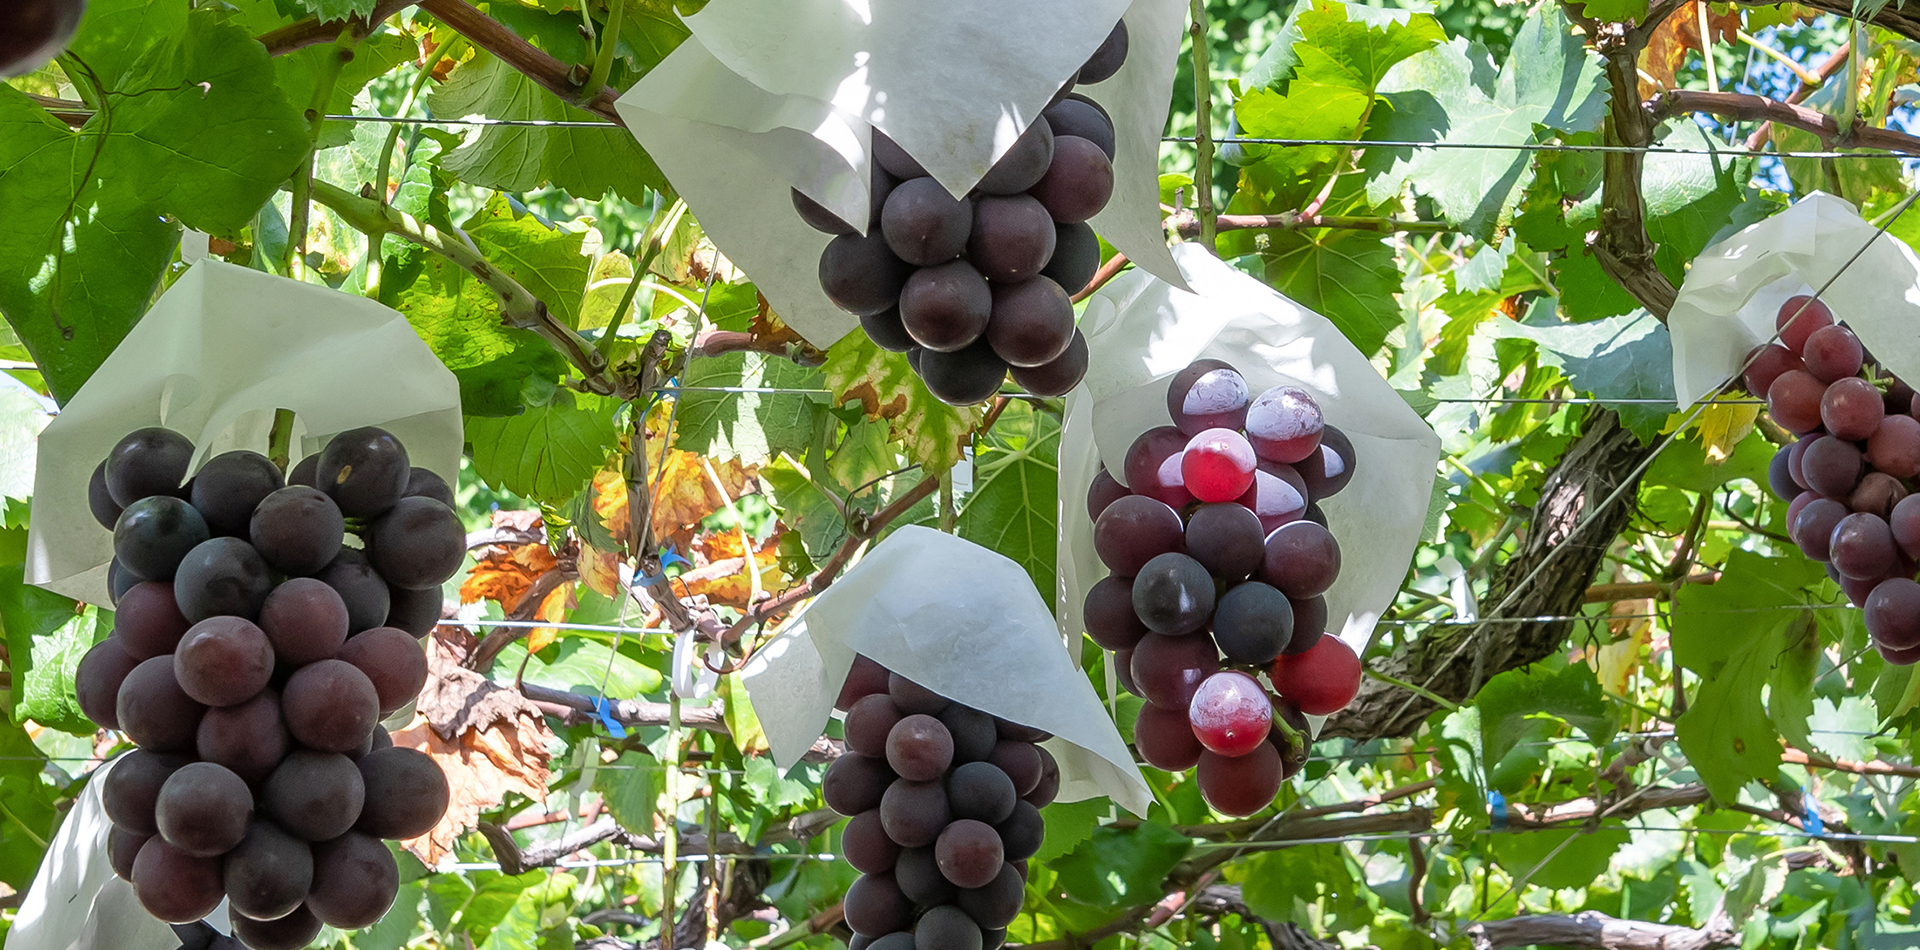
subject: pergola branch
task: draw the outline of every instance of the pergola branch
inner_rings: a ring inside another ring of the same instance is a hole
[[[412,5],[415,0],[382,0],[368,16],[326,21],[316,17],[303,20],[262,35],[259,40],[273,56],[279,56],[312,46],[335,41],[347,25],[352,25],[355,35],[363,37],[370,34],[383,21]]]
[[[1618,919],[1592,910],[1580,914],[1524,916],[1475,924],[1466,931],[1474,950],[1494,950],[1541,945],[1598,950],[1707,950],[1740,945],[1741,933],[1724,914],[1717,915],[1703,928]]]
[[[584,74],[576,81],[575,69],[534,46],[465,0],[422,0],[419,6],[452,28],[477,47],[488,51],[563,100],[624,127],[624,121],[612,106],[619,95],[619,90],[605,88],[583,102]]]
[[[1879,149],[1906,154],[1920,154],[1920,138],[1890,129],[1860,124],[1850,132],[1842,132],[1835,117],[1803,106],[1755,95],[1694,90],[1675,90],[1656,95],[1648,104],[1648,114],[1657,122],[1684,113],[1703,112],[1741,120],[1764,121],[1799,129],[1817,135],[1827,147]]]
[[[1456,229],[1445,222],[1385,217],[1309,214],[1302,212],[1283,212],[1270,215],[1220,215],[1216,217],[1216,231],[1220,233],[1239,230],[1264,230],[1295,231],[1317,229],[1355,230],[1382,233],[1447,233]],[[1183,238],[1197,238],[1200,233],[1200,221],[1191,210],[1179,210],[1169,216],[1169,221]]]

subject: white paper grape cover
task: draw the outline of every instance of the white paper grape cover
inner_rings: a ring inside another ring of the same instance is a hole
[[[1694,260],[1669,315],[1676,395],[1682,407],[1710,395],[1743,368],[1748,352],[1775,337],[1778,309],[1791,296],[1812,293],[1832,278],[1834,283],[1820,296],[1837,320],[1851,328],[1874,358],[1903,380],[1920,381],[1920,260],[1907,244],[1864,220],[1850,202],[1816,191],[1779,214],[1762,220],[1707,248]]]
[[[130,885],[115,876],[110,864],[107,845],[112,826],[102,807],[102,780],[114,764],[109,762],[95,771],[59,828],[8,932],[5,944],[7,950],[176,950],[181,942],[169,926],[146,913],[135,897]]]
[[[1192,292],[1181,290],[1142,272],[1126,272],[1090,298],[1080,325],[1089,342],[1092,366],[1079,388],[1069,395],[1060,452],[1061,529],[1058,559],[1058,627],[1069,643],[1079,643],[1086,589],[1109,573],[1094,553],[1085,493],[1102,466],[1124,483],[1123,461],[1132,442],[1149,428],[1173,424],[1166,402],[1168,378],[1199,358],[1221,359],[1238,368],[1255,394],[1282,383],[1302,387],[1318,401],[1325,420],[1348,434],[1356,452],[1355,474],[1345,490],[1319,503],[1342,550],[1339,578],[1326,595],[1329,629],[1360,651],[1402,584],[1426,521],[1441,440],[1333,323],[1189,243],[1173,249]]]
[[[209,259],[195,265],[168,289],[40,435],[28,545],[27,581],[86,602],[108,604],[106,576],[113,538],[91,515],[86,494],[92,471],[118,440],[136,428],[165,425],[196,443],[193,471],[210,456],[238,448],[265,452],[275,409],[295,411],[294,460],[318,451],[333,434],[360,426],[382,425],[403,441],[413,465],[435,471],[451,483],[456,479],[463,441],[458,382],[399,313],[375,301]]]
[[[1077,801],[1104,795],[1136,815],[1145,816],[1153,795],[1085,676],[1063,649],[1050,613],[1027,572],[1012,560],[974,543],[924,527],[910,526],[894,531],[752,656],[742,675],[777,764],[790,769],[811,748],[831,717],[834,703],[857,653],[942,695],[1000,717],[1054,734],[1046,744],[1061,769],[1060,801]]]
[[[721,251],[750,277],[787,324],[822,349],[858,327],[858,319],[834,306],[819,288],[818,259],[830,238],[801,223],[790,200],[795,187],[850,222],[867,221],[870,132],[875,127],[892,137],[954,195],[966,194],[1124,17],[1131,47],[1122,70],[1104,82],[1075,88],[1107,109],[1116,127],[1115,186],[1110,204],[1089,224],[1135,264],[1178,282],[1160,223],[1159,155],[1188,5],[1180,0],[1086,0],[1074,3],[1036,3],[1031,0],[946,0],[934,3],[861,0],[715,0],[685,21],[692,35],[617,101],[618,112]]]

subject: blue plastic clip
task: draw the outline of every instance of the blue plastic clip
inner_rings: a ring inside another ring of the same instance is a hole
[[[626,728],[613,717],[610,703],[603,697],[593,697],[591,701],[596,715],[612,737],[616,739],[625,739],[628,734]]]
[[[1507,804],[1503,794],[1497,790],[1489,790],[1488,797],[1491,819],[1491,826],[1493,830],[1505,830],[1508,824],[1509,814]]]
[[[1824,822],[1810,800],[1804,803],[1805,812],[1803,818],[1803,826],[1806,833],[1812,837],[1824,837]]]
[[[678,563],[691,568],[695,566],[692,562],[678,553],[675,547],[670,545],[661,552],[661,562],[663,567]]]

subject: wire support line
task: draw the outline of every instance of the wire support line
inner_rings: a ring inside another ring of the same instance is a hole
[[[475,629],[497,627],[521,629],[547,629],[630,634],[653,634],[666,635],[676,633],[670,628],[638,628],[610,625],[539,621],[493,620],[465,620],[454,618],[437,621],[437,625]]]
[[[471,117],[456,119],[446,118],[341,114],[324,116],[327,121],[335,121],[403,125],[423,125],[489,127],[507,126],[512,127],[582,128],[614,129],[622,127],[615,123],[603,121],[554,120],[524,120]]]
[[[1676,400],[1653,398],[1552,397],[1540,398],[1493,397],[1447,397],[1428,400],[1432,402],[1444,404],[1533,404],[1568,405],[1653,405],[1678,407]],[[1702,400],[1704,405],[1766,405],[1765,399],[1737,399]]]
[[[1658,619],[1676,616],[1695,616],[1758,613],[1785,611],[1834,609],[1853,609],[1851,604],[1836,603],[1832,604],[1800,604],[1707,611],[1681,611],[1664,614],[1658,613],[1571,615],[1546,615],[1511,617],[1455,618],[1394,620],[1388,619],[1377,620],[1375,624],[1383,626],[1475,626],[1494,624],[1540,623],[1586,621],[1594,622],[1633,619]]]

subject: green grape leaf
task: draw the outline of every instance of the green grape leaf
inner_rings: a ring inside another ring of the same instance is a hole
[[[378,4],[378,0],[290,0],[296,5],[310,11],[322,21],[344,20],[349,17],[365,17],[372,13]]]
[[[1403,323],[1395,295],[1402,288],[1393,246],[1375,234],[1357,230],[1328,229],[1317,231],[1289,231],[1274,233],[1263,256],[1266,278],[1273,287],[1295,301],[1328,317],[1363,354],[1372,354],[1382,346],[1389,332]]]
[[[80,661],[92,647],[111,632],[110,622],[102,624],[96,612],[74,613],[74,603],[68,601],[65,622],[47,635],[35,638],[32,647],[32,667],[22,676],[16,671],[16,678],[25,679],[25,686],[15,711],[16,721],[29,720],[82,737],[91,737],[98,729],[79,708],[74,678]]]
[[[1148,820],[1131,829],[1099,827],[1071,853],[1051,863],[1060,887],[1069,897],[1086,904],[1109,907],[1140,906],[1158,901],[1163,895],[1162,885],[1166,874],[1192,850],[1192,840],[1165,825]]]
[[[545,950],[547,943],[542,937],[549,928],[565,923],[573,905],[573,893],[579,882],[571,873],[558,872],[544,875],[521,891],[500,921],[493,927],[485,941],[477,950]]]
[[[77,77],[84,84],[98,83],[107,104],[76,132],[11,87],[0,88],[0,206],[8,211],[8,225],[0,234],[0,309],[28,348],[56,398],[67,400],[142,315],[177,244],[181,224],[215,234],[231,234],[244,227],[304,157],[308,138],[303,117],[278,88],[266,49],[223,12],[130,0],[98,0],[89,11],[73,49],[74,60],[91,68]]]
[[[1788,625],[1784,633],[1783,650],[1769,680],[1768,712],[1776,728],[1793,746],[1805,750],[1813,747],[1808,721],[1814,713],[1814,683],[1820,656],[1819,626],[1811,610],[1805,610]],[[1869,721],[1867,730],[1872,731],[1877,725]]]
[[[666,182],[656,166],[626,129],[510,126],[485,126],[469,132],[463,145],[443,159],[444,166],[465,182],[506,192],[526,192],[550,183],[583,200],[600,200],[612,192],[632,203],[645,202],[649,191],[665,189]],[[500,59],[484,52],[460,66],[427,100],[435,117],[460,118],[469,116],[532,121],[599,121],[596,116],[567,104]]]
[[[783,524],[799,532],[806,554],[815,560],[829,556],[848,536],[848,527],[837,506],[806,468],[790,456],[783,454],[759,472],[768,487]]]
[[[582,250],[588,229],[584,227],[554,227],[520,207],[503,194],[496,194],[462,226],[490,262],[519,283],[569,327],[577,327],[592,261]]]
[[[1506,671],[1488,681],[1473,701],[1480,711],[1484,753],[1488,761],[1497,762],[1515,747],[1533,716],[1544,714],[1560,719],[1583,732],[1594,745],[1606,745],[1618,726],[1612,709],[1589,666],[1571,663],[1555,673],[1538,667]]]
[[[476,472],[487,484],[532,499],[559,505],[572,497],[604,462],[618,439],[611,405],[602,399],[561,391],[549,405],[531,408],[523,415],[501,418],[466,418],[466,432]]]
[[[1044,600],[1051,606],[1055,591],[1055,562],[1057,550],[1058,452],[1061,428],[1059,418],[1023,402],[1010,404],[988,437],[976,442],[973,488],[957,518],[958,535],[1013,559],[1029,572]]]
[[[960,458],[967,436],[985,415],[980,406],[954,408],[935,398],[913,372],[904,355],[880,350],[863,332],[847,334],[830,348],[823,368],[826,387],[831,391],[835,407],[858,401],[870,419],[889,420],[892,434],[910,461],[920,464],[925,474],[932,476],[947,472]]]
[[[41,778],[46,759],[19,724],[0,723],[0,880],[23,893],[32,881],[54,832],[58,816],[55,806],[56,790]]]
[[[356,97],[371,82],[413,59],[416,53],[415,45],[402,35],[384,32],[364,39],[354,48],[352,59],[342,65],[326,106],[327,115],[353,114],[356,110]],[[312,104],[323,65],[328,59],[339,54],[331,43],[311,46],[278,56],[273,61],[279,84],[290,102],[303,109]],[[355,133],[355,122],[328,122],[322,129],[319,144],[323,149],[346,145]],[[384,139],[390,127],[378,124],[370,130]]]
[[[1584,323],[1536,325],[1512,321],[1497,321],[1487,326],[1499,337],[1532,340],[1540,346],[1542,363],[1562,370],[1578,389],[1598,399],[1664,400],[1656,404],[1623,403],[1613,407],[1627,426],[1645,439],[1650,438],[1674,408],[1671,340],[1665,325],[1644,310],[1633,314]]]
[[[594,791],[600,794],[609,812],[622,828],[641,834],[650,834],[654,831],[662,774],[657,760],[640,752],[628,751],[621,754],[611,766],[602,766],[595,775],[592,783]]]
[[[823,416],[817,408],[827,401],[822,374],[783,358],[759,353],[732,353],[692,361],[680,379],[682,388],[677,418],[676,445],[679,449],[718,459],[737,459],[749,466],[762,466],[780,453],[805,453]],[[700,391],[724,388],[822,390],[819,394]]]
[[[1344,886],[1354,876],[1338,845],[1315,844],[1262,853],[1248,861],[1240,873],[1243,899],[1254,913],[1272,920],[1305,921],[1308,908],[1318,907],[1331,914],[1355,907],[1358,900],[1352,889]]]
[[[425,893],[425,885],[416,879],[402,884],[393,905],[381,919],[371,926],[354,934],[353,950],[399,950],[407,944],[421,923],[421,901]],[[404,856],[402,862],[403,869],[406,862]]]
[[[5,631],[11,678],[9,705],[15,723],[31,717],[45,725],[91,734],[95,729],[69,717],[78,715],[72,677],[80,655],[92,646],[93,623],[79,623],[74,600],[24,582],[24,568],[18,554],[24,554],[24,528],[3,531],[13,561],[0,569],[0,625]],[[61,649],[79,649],[79,653],[67,659]],[[67,627],[84,628],[84,636]]]
[[[1876,756],[1874,746],[1868,737],[1878,729],[1878,722],[1873,706],[1867,698],[1858,696],[1843,696],[1837,702],[1823,697],[1813,700],[1813,713],[1807,723],[1814,749],[1834,758],[1851,761],[1872,761]]]
[[[1566,888],[1587,886],[1605,874],[1613,854],[1630,840],[1630,832],[1620,828],[1601,828],[1590,833],[1577,829],[1515,832],[1491,835],[1487,840],[1496,859],[1512,876],[1546,888]]]
[[[1583,0],[1580,4],[1586,17],[1607,22],[1630,22],[1637,23],[1644,20],[1649,8],[1649,0]]]

